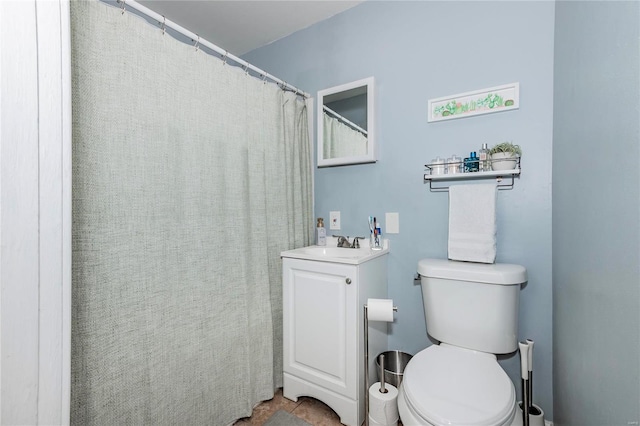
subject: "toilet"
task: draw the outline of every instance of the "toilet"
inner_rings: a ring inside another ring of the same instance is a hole
[[[430,425],[489,426],[521,425],[521,416],[516,416],[517,404],[514,385],[504,370],[498,365],[496,354],[512,353],[517,350],[519,293],[521,284],[528,280],[524,266],[509,264],[486,264],[434,259],[423,259],[418,263],[428,335],[441,342],[415,354],[406,367],[398,397],[398,410],[404,426]]]

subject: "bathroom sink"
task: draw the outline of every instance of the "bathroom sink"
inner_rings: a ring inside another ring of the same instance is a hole
[[[337,263],[356,264],[360,264],[388,253],[388,241],[385,241],[384,250],[371,250],[368,246],[368,241],[362,244],[366,246],[358,249],[350,248],[344,248],[332,246],[309,246],[282,252],[280,256],[284,257]]]
[[[302,252],[313,256],[324,257],[352,258],[358,258],[364,256],[364,251],[360,249],[342,248],[334,247],[312,246],[300,249]]]

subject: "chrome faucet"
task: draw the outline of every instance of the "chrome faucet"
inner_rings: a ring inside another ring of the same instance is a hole
[[[354,237],[353,242],[354,243],[350,243],[348,239],[350,237],[346,237],[338,235],[334,235],[332,236],[338,238],[337,247],[350,248],[354,248],[359,249],[360,247],[359,240],[364,239],[364,237]]]
[[[364,239],[364,237],[354,237],[353,242],[351,246],[351,248],[354,248],[359,249],[360,247],[359,241],[360,239]]]
[[[348,248],[351,246],[349,242],[348,237],[334,235],[334,237],[336,237],[338,238],[337,247],[344,247]]]

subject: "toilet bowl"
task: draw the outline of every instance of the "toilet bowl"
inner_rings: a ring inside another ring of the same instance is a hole
[[[399,391],[398,406],[403,425],[410,426],[426,425],[495,426],[505,426],[513,424],[517,410],[514,385],[498,363],[494,355],[443,344],[431,346],[415,355],[405,369],[405,378]]]
[[[423,259],[417,264],[421,281],[427,331],[430,336],[440,342],[416,354],[406,366],[398,397],[398,410],[404,426],[507,426],[521,424],[517,414],[516,396],[514,384],[497,362],[496,354],[513,353],[517,348],[517,326],[520,285],[528,280],[524,266],[507,264],[483,264],[436,259]]]

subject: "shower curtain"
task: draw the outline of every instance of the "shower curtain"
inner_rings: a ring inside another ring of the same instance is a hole
[[[367,154],[367,136],[345,124],[337,118],[330,115],[323,110],[323,120],[324,124],[323,139],[324,158],[335,158],[355,156],[363,156]]]
[[[305,103],[293,94],[245,74],[242,70],[178,41],[134,15],[95,1],[74,1],[72,5],[73,131],[73,268],[71,423],[108,425],[141,424],[226,425],[248,414],[259,401],[271,398],[275,388],[282,385],[282,303],[280,251],[310,244],[312,232],[311,160]]]

